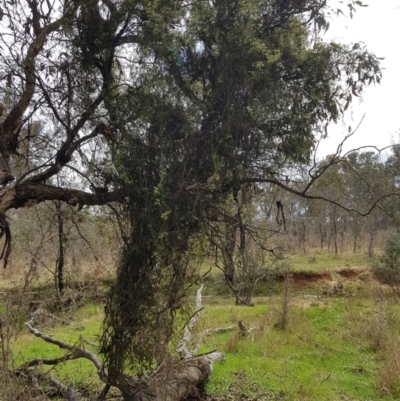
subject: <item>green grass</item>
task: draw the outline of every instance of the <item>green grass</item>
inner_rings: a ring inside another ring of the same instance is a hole
[[[371,400],[392,401],[400,398],[400,306],[389,298],[382,300],[382,294],[368,280],[362,289],[349,298],[293,298],[289,310],[289,326],[285,332],[274,327],[280,318],[281,296],[277,295],[256,299],[257,305],[252,308],[234,305],[234,300],[226,295],[205,297],[203,310],[195,328],[194,338],[203,342],[199,352],[207,352],[215,349],[225,353],[226,361],[216,364],[207,387],[208,392],[217,395],[232,395],[239,399],[242,395],[259,399],[280,399],[288,401],[321,401],[364,401]],[[88,304],[74,312],[74,323],[39,329],[69,344],[77,343],[91,349],[89,345],[81,342],[81,337],[97,343],[104,310],[101,305]],[[89,395],[101,387],[94,365],[86,361],[78,360],[59,365],[51,370],[52,374],[65,383],[74,385]],[[23,330],[12,345],[16,366],[26,360],[61,356],[63,352]],[[311,270],[319,269],[324,259],[328,270],[340,267],[366,265],[360,255],[347,255],[330,261],[323,255],[316,255],[315,262],[310,263],[307,259],[300,256],[293,258],[294,269]],[[247,328],[254,327],[248,337],[241,339],[237,325],[240,319]],[[232,326],[232,330],[221,333],[204,334],[206,329],[222,328]],[[206,281],[204,294],[209,286],[223,285],[215,280]],[[216,274],[209,277],[219,280]],[[347,258],[355,258],[351,264]],[[182,317],[179,327],[183,325]]]
[[[195,333],[204,339],[200,353],[216,349],[225,353],[226,361],[216,364],[208,385],[208,392],[218,395],[230,393],[253,397],[268,396],[275,399],[294,400],[395,400],[390,395],[382,396],[376,383],[376,375],[382,364],[382,354],[371,347],[371,340],[365,332],[360,335],[360,329],[373,325],[377,315],[378,308],[371,299],[328,299],[320,300],[306,309],[294,306],[290,306],[289,327],[285,332],[273,327],[279,319],[280,297],[265,298],[253,308],[234,306],[231,299],[208,305],[201,315]],[[80,337],[96,342],[102,319],[102,307],[94,305],[87,305],[78,311],[72,324],[41,330],[69,344],[77,343],[92,348],[81,341]],[[87,394],[98,389],[101,385],[93,365],[85,360],[69,361],[52,369],[52,374],[64,382],[85,390]],[[49,358],[61,356],[62,351],[24,331],[13,344],[15,364],[20,364],[25,360],[44,357]],[[247,338],[241,338],[236,327],[239,319],[248,327],[256,327]],[[400,312],[399,306],[391,306],[387,314],[393,321],[387,327],[396,327],[399,335],[398,319],[392,316]],[[231,326],[235,329],[220,334],[202,335],[206,329]]]
[[[275,279],[276,272],[279,272],[279,266],[286,262],[292,270],[296,271],[324,273],[333,272],[350,267],[367,267],[371,265],[371,259],[364,254],[358,253],[344,253],[336,256],[327,252],[320,253],[316,252],[311,254],[303,255],[299,254],[293,255],[287,255],[283,261],[274,261],[270,266],[269,271],[264,278],[257,283],[254,293],[255,296],[268,296],[276,294],[280,292],[280,285]],[[202,280],[205,285],[203,294],[221,297],[228,297],[232,295],[230,288],[226,285],[223,273],[220,269],[216,267],[210,262],[204,262],[200,269],[200,273],[204,276]],[[317,291],[312,291],[309,293],[321,293],[319,283]],[[193,288],[192,295],[195,295],[195,288]]]
[[[293,270],[300,271],[334,271],[339,268],[359,266],[371,266],[371,259],[364,253],[339,253],[337,256],[332,253],[316,251],[317,252],[309,252],[306,254],[296,254],[292,255],[288,254],[284,255],[284,261],[288,263]],[[200,273],[203,274],[209,273],[206,277],[221,277],[222,281],[223,272],[211,262],[204,262],[201,266]],[[279,262],[271,258],[272,271]]]
[[[254,397],[272,393],[275,397],[287,400],[337,400],[341,399],[362,400],[390,400],[395,398],[381,396],[376,385],[376,374],[381,364],[380,355],[367,346],[368,338],[361,342],[360,338],[354,336],[354,324],[347,309],[347,300],[328,301],[322,306],[314,306],[308,309],[291,308],[289,320],[290,324],[289,329],[283,332],[273,327],[278,319],[278,300],[270,301],[273,305],[250,308],[223,306],[208,307],[201,319],[199,329],[228,326],[241,320],[249,327],[254,326],[258,329],[251,332],[248,338],[239,338],[237,330],[208,337],[202,351],[217,349],[226,353],[226,362],[216,365],[208,386],[208,392],[215,394],[225,394],[238,388],[241,394]],[[352,304],[352,316],[360,311],[354,312]]]
[[[366,254],[360,253],[342,253],[335,256],[332,253],[318,252],[302,255],[298,254],[287,257],[287,262],[289,263],[293,270],[300,271],[304,270],[307,271],[311,270],[314,271],[333,271],[340,268],[356,266],[370,266],[371,260]]]
[[[68,325],[57,325],[56,327],[40,328],[41,331],[69,344],[76,344],[92,350],[96,352],[97,350],[85,342],[82,342],[81,337],[94,343],[98,342],[98,336],[103,317],[103,308],[97,305],[89,304],[78,310],[75,316],[75,321]],[[97,375],[96,369],[92,363],[83,359],[79,359],[60,364],[53,368],[49,367],[44,369],[51,371],[51,374],[62,381],[67,385],[72,384],[77,388],[89,392],[97,390],[101,387],[101,383]],[[13,352],[13,367],[17,367],[25,361],[37,358],[45,358],[47,359],[59,357],[65,354],[65,351],[61,350],[56,346],[35,337],[25,329],[21,333],[11,345]]]

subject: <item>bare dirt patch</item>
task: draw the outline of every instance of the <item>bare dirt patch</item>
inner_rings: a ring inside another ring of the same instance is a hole
[[[302,271],[296,271],[291,274],[291,279],[294,285],[305,285],[313,283],[324,282],[328,282],[333,281],[333,277],[332,277],[331,273],[327,272]],[[277,278],[277,282],[284,282],[285,276],[280,274]]]
[[[360,275],[360,274],[364,273],[370,269],[367,267],[346,267],[337,271],[337,274],[345,278],[350,279],[357,279]]]
[[[304,271],[296,271],[291,273],[291,280],[293,285],[297,287],[305,286],[313,284],[326,284],[330,286],[336,285],[340,277],[346,280],[358,280],[365,279],[365,275],[370,275],[371,278],[381,282],[382,280],[377,276],[372,274],[369,267],[362,266],[356,267],[344,267],[332,272]],[[276,277],[277,282],[282,282],[286,279],[282,273]]]

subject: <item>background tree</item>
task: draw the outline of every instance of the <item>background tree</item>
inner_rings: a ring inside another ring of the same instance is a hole
[[[216,218],[207,223],[207,238],[215,249],[215,264],[222,270],[226,283],[235,296],[235,301],[237,305],[241,304],[253,306],[252,299],[257,282],[265,277],[268,264],[268,254],[277,257],[276,251],[271,242],[271,238],[282,228],[273,220],[272,224],[268,221],[268,217],[260,207],[261,201],[265,196],[265,190],[253,185],[244,184],[238,192],[235,199],[231,197],[227,199],[220,209]]]

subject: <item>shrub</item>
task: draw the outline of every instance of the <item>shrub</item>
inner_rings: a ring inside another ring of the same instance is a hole
[[[389,395],[399,400],[400,395],[400,340],[397,335],[392,335],[386,340],[385,347],[383,354],[383,363],[377,374],[377,383],[382,395]]]
[[[386,240],[382,254],[376,258],[374,263],[373,270],[376,275],[386,284],[390,285],[394,292],[395,292],[396,296],[400,296],[400,234],[395,234]]]

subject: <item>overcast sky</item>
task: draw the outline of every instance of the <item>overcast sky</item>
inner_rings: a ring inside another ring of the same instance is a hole
[[[347,113],[345,120],[346,125],[340,124],[331,126],[329,132],[329,138],[321,143],[318,154],[320,157],[333,152],[336,147],[348,130],[348,125],[355,127],[365,113],[365,118],[354,137],[349,140],[345,150],[365,145],[374,145],[381,147],[399,142],[400,125],[400,0],[362,0],[368,7],[357,7],[357,11],[353,18],[338,17],[330,22],[331,26],[325,37],[329,40],[333,39],[345,43],[365,42],[368,49],[379,57],[385,57],[382,62],[383,76],[381,84],[367,87],[365,91],[361,103],[356,97],[351,111]],[[342,4],[342,9],[347,7]]]

